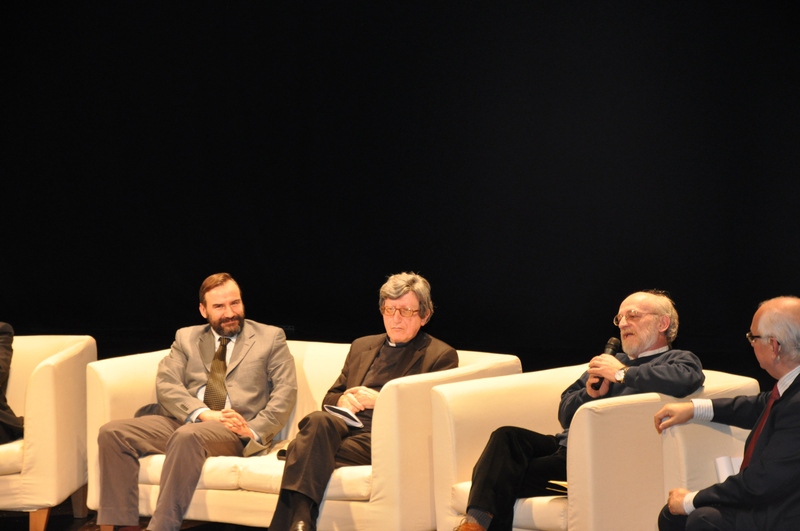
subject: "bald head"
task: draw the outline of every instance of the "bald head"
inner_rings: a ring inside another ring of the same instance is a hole
[[[631,294],[621,304],[615,322],[620,329],[620,336],[624,352],[633,359],[643,352],[670,345],[677,335],[678,325],[678,317],[671,299],[661,292],[651,291],[644,291]]]
[[[762,302],[754,316],[750,331],[768,340],[773,338],[777,344],[775,349],[780,353],[780,358],[796,366],[800,363],[800,298],[792,296],[781,296]]]

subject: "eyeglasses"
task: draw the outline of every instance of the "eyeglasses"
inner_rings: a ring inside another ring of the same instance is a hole
[[[770,340],[775,339],[776,343],[780,348],[781,344],[781,343],[774,338],[774,336],[766,336],[754,335],[750,332],[746,333],[746,339],[750,342],[751,346],[755,340],[758,339],[766,339]]]
[[[750,331],[745,334],[747,340],[752,344],[756,339],[760,339],[764,336],[757,335],[753,335]]]
[[[630,323],[634,322],[646,315],[656,315],[655,313],[649,312],[639,312],[635,310],[630,310],[622,314],[616,315],[613,319],[613,324],[616,326],[620,326],[622,319],[626,319]]]
[[[420,311],[419,309],[413,309],[408,307],[404,308],[399,308],[392,306],[384,306],[380,308],[381,313],[385,316],[392,317],[399,311],[400,315],[407,318],[412,316]]]

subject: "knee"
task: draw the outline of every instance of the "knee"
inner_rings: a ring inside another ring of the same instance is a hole
[[[118,420],[112,420],[101,426],[98,432],[97,442],[100,447],[104,447],[119,440],[120,436],[120,429],[124,421]]]
[[[665,505],[660,512],[658,519],[658,527],[659,531],[683,531],[686,526],[686,515],[675,515],[670,512],[668,505]]]
[[[298,426],[301,430],[307,426],[311,427],[317,425],[330,423],[332,419],[331,415],[325,412],[321,411],[314,411],[305,416],[299,423]]]
[[[347,436],[349,429],[344,421],[333,415],[323,411],[315,411],[307,415],[298,423],[299,431],[297,437],[309,441],[321,440],[330,441]]]
[[[316,411],[308,414],[299,422],[298,426],[301,432],[308,434],[314,433],[321,430],[325,431],[330,430],[336,430],[336,417],[324,411]]]
[[[191,447],[199,447],[203,445],[203,441],[194,428],[198,425],[192,424],[186,424],[173,432],[167,441],[166,446],[168,452],[172,451],[176,448],[183,449],[187,449]]]
[[[512,426],[504,426],[494,430],[490,436],[488,445],[492,445],[505,444],[509,441],[517,438],[520,428]]]

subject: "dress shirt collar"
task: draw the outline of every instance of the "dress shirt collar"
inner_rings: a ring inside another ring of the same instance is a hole
[[[782,396],[785,391],[794,381],[800,372],[800,365],[799,365],[779,379],[777,383],[780,396]]]
[[[634,359],[647,357],[656,355],[670,350],[670,346],[668,345],[656,349],[647,351],[642,353],[637,356],[637,358],[632,358],[629,354],[628,358],[632,360]]]

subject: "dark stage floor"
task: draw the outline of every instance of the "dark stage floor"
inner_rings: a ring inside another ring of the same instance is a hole
[[[100,527],[96,524],[96,515],[95,511],[90,511],[87,518],[79,519],[73,519],[70,499],[52,510],[46,531],[99,531]],[[268,531],[267,528],[258,528],[228,524],[213,523],[194,521],[185,521],[182,528],[194,531]],[[27,513],[6,511],[0,511],[0,531],[27,531],[29,526]],[[139,520],[142,529],[146,528],[149,518],[143,518]]]

